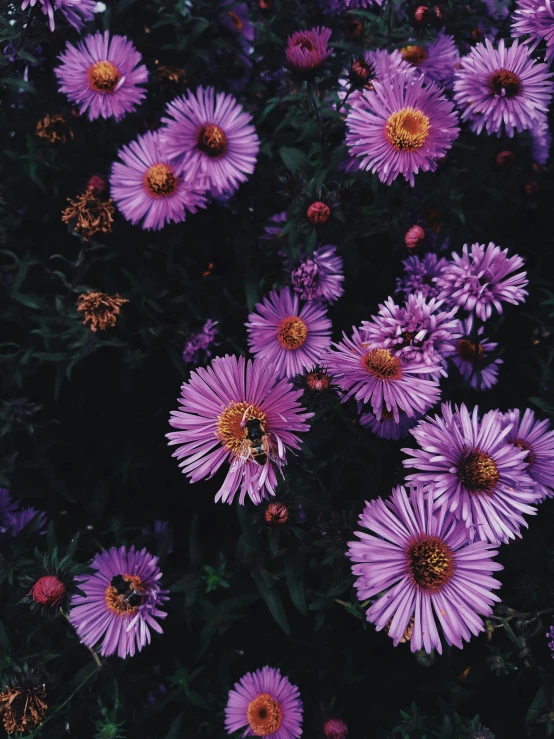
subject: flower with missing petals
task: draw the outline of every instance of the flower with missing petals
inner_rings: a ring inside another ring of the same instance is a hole
[[[279,291],[273,290],[262,302],[257,304],[254,311],[249,315],[246,325],[248,330],[248,340],[251,353],[260,358],[267,358],[279,376],[291,378],[317,363],[321,354],[330,346],[331,323],[325,307],[320,303],[312,301],[301,306],[297,295],[289,288],[284,288]]]
[[[304,31],[298,31],[292,34],[288,39],[286,51],[286,60],[289,67],[294,71],[304,75],[308,75],[312,74],[321,67],[324,62],[331,53],[333,49],[328,49],[328,43],[332,33],[330,29],[323,27],[315,27],[310,30]]]
[[[46,701],[46,684],[37,684],[35,680],[20,682],[17,675],[0,694],[0,713],[6,733],[10,735],[16,732],[31,732],[40,725],[48,708]]]
[[[552,75],[545,64],[533,60],[527,48],[514,41],[507,50],[502,38],[496,50],[488,39],[482,44],[478,44],[460,63],[454,83],[454,99],[461,113],[461,121],[470,120],[471,130],[479,134],[485,129],[488,134],[496,133],[499,137],[504,131],[510,138],[517,131],[532,129],[540,116],[548,111],[553,89]]]
[[[467,320],[460,321],[456,337],[448,340],[442,350],[443,357],[451,359],[464,379],[476,390],[488,390],[497,383],[499,367],[504,361],[497,356],[492,362],[487,357],[497,349],[498,344],[491,341],[484,335],[485,331],[483,326],[479,327],[475,334],[473,330],[473,320],[471,316]]]
[[[173,455],[179,460],[183,472],[193,482],[212,477],[223,464],[227,469],[226,477],[215,499],[230,503],[239,489],[242,505],[247,494],[255,504],[274,495],[277,484],[276,470],[286,465],[286,449],[298,450],[301,442],[298,433],[310,430],[306,421],[314,414],[305,412],[298,401],[302,391],[295,390],[287,380],[279,380],[274,367],[264,359],[248,360],[229,355],[214,359],[208,367],[195,370],[181,388],[180,409],[171,413],[170,424],[178,430],[167,434],[170,445],[178,445]],[[246,437],[251,428],[263,435],[268,453],[252,455],[252,446]]]
[[[71,605],[70,620],[83,644],[92,649],[101,641],[99,653],[103,656],[109,656],[116,653],[121,659],[133,655],[151,641],[150,628],[159,633],[164,633],[157,620],[166,618],[167,614],[159,609],[168,598],[168,591],[160,588],[159,582],[162,576],[158,564],[158,558],[150,554],[144,549],[137,551],[133,546],[128,550],[122,546],[112,548],[96,555],[91,566],[95,573],[79,578],[78,585],[83,594],[73,596]]]
[[[77,306],[77,310],[84,313],[84,319],[83,324],[88,326],[93,332],[105,330],[116,325],[117,319],[121,311],[121,306],[129,301],[120,297],[118,293],[112,296],[93,290],[79,296]]]
[[[525,301],[528,292],[524,289],[528,283],[526,271],[520,271],[525,263],[519,255],[508,256],[508,249],[503,250],[491,242],[487,246],[476,243],[471,245],[471,252],[467,244],[463,245],[462,255],[452,252],[452,259],[434,280],[440,291],[440,298],[469,312],[475,310],[477,317],[484,321],[490,318],[494,307],[501,315],[503,311],[502,303],[506,302],[516,305]]]
[[[401,49],[402,57],[412,68],[422,75],[426,82],[434,82],[443,87],[448,86],[452,83],[456,67],[459,61],[459,54],[452,36],[440,32],[435,41],[425,47],[418,45],[409,45]]]
[[[543,40],[546,45],[546,60],[549,64],[554,56],[554,8],[549,0],[518,0],[512,18],[512,37],[526,37],[532,51]]]
[[[43,139],[49,143],[59,143],[64,144],[74,139],[74,134],[72,130],[69,126],[65,118],[62,114],[55,114],[53,115],[47,115],[42,119],[37,122],[36,129],[36,134],[39,138]]]
[[[193,335],[186,343],[182,355],[183,360],[185,364],[198,364],[201,358],[211,358],[211,347],[216,345],[215,341],[218,331],[216,327],[217,322],[208,319],[199,333]]]
[[[432,84],[424,86],[422,81],[403,74],[398,74],[383,82],[375,82],[373,91],[362,90],[362,99],[350,109],[346,119],[347,130],[346,141],[350,154],[360,159],[360,167],[378,174],[380,181],[389,185],[401,174],[413,186],[415,181],[414,176],[420,171],[435,171],[438,159],[442,158],[451,147],[459,132],[456,115],[452,103],[443,96],[441,89]]]
[[[342,258],[336,255],[336,247],[328,245],[319,248],[314,251],[312,258],[305,259],[291,274],[291,280],[294,291],[298,293],[303,300],[323,300],[331,303],[338,299],[344,292],[342,284],[344,279]]]
[[[512,445],[506,440],[512,424],[505,425],[499,410],[488,411],[480,420],[476,406],[471,414],[464,404],[453,410],[449,403],[443,403],[440,415],[429,416],[411,431],[420,448],[401,450],[410,455],[405,461],[403,466],[417,470],[405,478],[417,484],[429,485],[435,507],[454,514],[455,518],[465,524],[469,538],[497,543],[506,542],[520,535],[520,526],[528,526],[522,514],[534,515],[537,511],[534,505],[541,497],[526,469],[528,450]]]
[[[527,450],[528,454],[525,460],[527,467],[526,471],[533,480],[542,499],[549,497],[554,497],[554,432],[551,428],[548,420],[536,420],[534,412],[530,409],[526,409],[522,417],[520,409],[515,409],[504,414],[504,423],[511,426],[506,438],[507,442],[519,449]]]
[[[91,188],[88,189],[74,200],[68,198],[69,206],[62,211],[62,221],[70,225],[73,230],[87,241],[97,233],[112,233],[113,214],[115,210],[112,199],[102,200],[97,197]]]
[[[443,647],[441,635],[447,644],[463,648],[463,643],[484,630],[483,618],[492,614],[492,605],[501,599],[492,592],[502,584],[491,575],[503,567],[492,559],[497,552],[486,542],[468,543],[466,529],[444,510],[434,513],[432,499],[420,488],[413,489],[409,500],[404,487],[395,488],[389,501],[379,499],[367,502],[358,524],[364,530],[355,532],[360,541],[350,541],[348,555],[353,563],[352,572],[357,578],[355,584],[360,601],[373,600],[366,614],[367,620],[375,624],[378,631],[386,628],[396,647],[403,639],[413,618],[410,643],[412,653],[422,649],[429,653],[435,648],[441,655]]]
[[[146,95],[146,90],[140,86],[148,80],[148,73],[141,56],[134,46],[126,37],[117,35],[111,36],[107,30],[103,35],[99,32],[87,36],[75,47],[68,42],[65,52],[60,55],[61,65],[54,70],[60,84],[60,91],[66,94],[69,100],[80,106],[80,115],[86,112],[90,121],[99,117],[121,119],[128,113],[134,110]]]
[[[225,709],[225,729],[229,735],[246,727],[243,736],[273,737],[275,739],[296,739],[302,735],[302,722],[303,706],[298,689],[277,669],[266,666],[242,677],[229,692],[227,705]]]

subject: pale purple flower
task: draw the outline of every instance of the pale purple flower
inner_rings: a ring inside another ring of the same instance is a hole
[[[245,112],[233,96],[222,92],[216,94],[213,87],[203,88],[199,86],[195,92],[189,91],[184,95],[174,99],[167,107],[167,117],[161,118],[166,127],[160,133],[163,154],[178,167],[186,181],[192,181],[205,189],[215,189],[216,193],[230,194],[254,172],[260,144],[250,115]]]
[[[352,571],[357,578],[355,584],[360,602],[372,598],[372,604],[366,612],[367,620],[375,624],[378,631],[386,628],[395,645],[409,639],[412,652],[423,649],[429,654],[434,648],[442,655],[441,633],[447,644],[463,648],[463,642],[485,630],[481,616],[492,616],[492,604],[501,600],[493,591],[502,584],[491,575],[504,567],[492,559],[497,553],[490,544],[483,542],[468,543],[466,528],[444,510],[433,512],[432,499],[420,488],[412,489],[410,500],[404,487],[395,488],[389,501],[379,499],[367,502],[358,522],[363,531],[354,532],[360,540],[349,542],[348,555],[353,562]]]
[[[550,0],[517,0],[516,8],[513,14],[512,27],[512,33],[513,37],[528,36],[527,41],[532,51],[543,40],[546,45],[546,60],[549,64],[554,56],[554,9]]]
[[[399,73],[413,75],[414,71],[411,65],[403,59],[402,55],[398,50],[388,51],[384,49],[365,51],[362,56],[354,61],[351,67],[343,70],[343,76],[339,78],[339,88],[338,95],[342,103],[348,95],[347,104],[354,105],[359,104],[363,105],[362,89],[373,91],[375,81],[383,81]]]
[[[394,420],[398,423],[402,412],[410,417],[427,412],[439,398],[440,392],[436,379],[428,379],[428,375],[438,373],[438,368],[431,367],[421,362],[415,363],[394,355],[384,347],[368,347],[366,332],[353,328],[352,339],[343,334],[343,341],[334,344],[334,349],[327,352],[321,357],[321,362],[335,378],[335,383],[346,391],[342,402],[353,396],[358,401],[370,404],[375,415],[380,418],[387,412],[393,415]]]
[[[535,162],[542,166],[546,164],[549,158],[552,138],[549,126],[547,115],[541,115],[537,120],[530,132],[532,140],[531,154]]]
[[[328,43],[331,36],[331,30],[325,27],[315,27],[309,30],[295,32],[288,39],[286,51],[286,60],[288,65],[293,71],[307,75],[311,74],[321,67],[333,50],[328,48]]]
[[[417,414],[413,417],[409,417],[401,410],[398,421],[396,421],[390,412],[384,411],[379,418],[373,412],[367,412],[361,415],[360,420],[360,425],[368,428],[379,437],[388,440],[399,440],[408,436],[409,430],[415,426],[423,414]]]
[[[454,78],[455,69],[460,59],[453,37],[441,31],[433,42],[424,47],[419,45],[408,45],[401,50],[402,57],[412,68],[422,75],[426,82],[434,82],[442,87],[450,86]]]
[[[150,628],[161,634],[162,629],[157,620],[168,616],[158,608],[168,599],[168,591],[160,588],[159,582],[162,576],[158,564],[158,558],[144,550],[136,551],[133,545],[129,550],[122,546],[112,548],[95,555],[91,565],[95,572],[78,578],[78,587],[85,595],[74,594],[71,601],[70,622],[75,628],[81,642],[91,649],[101,641],[100,655],[109,656],[116,653],[121,659],[133,655],[151,641]]]
[[[420,292],[427,298],[434,298],[438,297],[440,291],[435,282],[435,278],[439,276],[448,263],[446,259],[440,258],[435,253],[428,253],[422,258],[415,255],[410,256],[402,262],[404,271],[404,275],[396,280],[396,293],[403,293],[406,299],[412,293]]]
[[[286,287],[279,291],[275,290],[255,306],[254,310],[249,316],[246,325],[248,332],[248,342],[251,353],[260,358],[267,358],[279,376],[291,378],[317,364],[321,355],[330,345],[332,324],[327,315],[327,309],[320,302],[307,302],[301,306],[298,296],[290,288]]]
[[[541,113],[547,112],[551,100],[553,87],[552,75],[545,64],[534,61],[527,48],[514,41],[507,50],[502,39],[496,50],[488,39],[473,48],[469,54],[461,60],[454,83],[454,99],[461,113],[461,121],[470,120],[471,130],[479,134],[485,128],[487,133],[501,135],[504,131],[510,138],[517,132],[533,128]]]
[[[480,326],[475,333],[473,329],[473,319],[471,315],[470,317],[459,322],[458,337],[446,342],[442,352],[444,357],[451,359],[464,379],[476,390],[488,390],[497,383],[499,368],[503,361],[499,356],[490,362],[489,355],[496,351],[498,344],[489,340],[485,335],[484,327]]]
[[[48,16],[50,32],[55,30],[55,24],[54,11],[61,11],[70,24],[78,31],[82,29],[85,23],[93,19],[96,5],[95,0],[38,0],[44,14]],[[21,8],[23,11],[28,7],[33,7],[37,4],[37,0],[23,0]]]
[[[413,186],[415,174],[421,171],[435,171],[438,161],[451,147],[459,132],[456,115],[452,103],[443,96],[441,90],[433,84],[424,86],[422,81],[403,74],[398,74],[383,82],[375,82],[373,91],[364,90],[362,94],[363,100],[351,108],[346,119],[347,130],[346,141],[351,155],[361,159],[361,168],[378,174],[380,180],[389,186],[400,174]]]
[[[516,409],[504,414],[505,424],[511,424],[511,428],[506,436],[506,441],[520,449],[529,451],[525,461],[527,465],[526,471],[535,483],[537,491],[543,499],[547,497],[554,497],[554,432],[551,428],[548,420],[538,421],[535,417],[534,410],[526,409],[522,417],[520,410]]]
[[[323,300],[331,303],[338,299],[344,292],[342,284],[344,279],[343,270],[343,261],[341,257],[336,255],[336,247],[328,245],[319,248],[314,251],[312,258],[305,259],[291,274],[291,281],[294,289],[303,300]]]
[[[287,677],[282,675],[279,669],[266,666],[251,673],[245,674],[229,693],[227,705],[225,709],[225,728],[228,734],[247,729],[242,733],[242,737],[255,736],[276,739],[298,739],[302,734],[302,721],[303,707],[298,688],[290,683]]]
[[[415,468],[416,472],[405,478],[417,484],[429,484],[435,507],[442,508],[464,522],[469,537],[495,543],[506,542],[520,535],[520,526],[528,526],[522,514],[534,515],[537,509],[532,506],[540,497],[526,469],[527,451],[517,448],[506,440],[511,426],[506,426],[499,411],[489,411],[480,420],[476,406],[471,414],[464,404],[454,409],[448,402],[441,406],[441,415],[429,416],[411,431],[420,448],[402,450],[411,456],[404,460],[404,467]]]
[[[148,73],[141,56],[134,46],[126,37],[117,35],[110,37],[109,31],[86,36],[76,47],[68,42],[65,52],[59,56],[62,64],[54,70],[60,84],[60,92],[65,93],[70,101],[80,106],[80,115],[86,112],[90,121],[99,117],[121,119],[128,113],[134,110],[146,95],[146,90],[140,86],[148,80]]]
[[[313,414],[305,411],[298,402],[303,391],[294,389],[288,380],[279,380],[274,367],[264,359],[249,360],[228,356],[215,358],[207,368],[198,368],[181,387],[180,410],[171,412],[170,425],[179,430],[166,434],[170,445],[179,445],[172,455],[180,461],[179,465],[192,482],[212,477],[223,464],[227,470],[225,479],[214,500],[231,503],[237,491],[240,490],[239,502],[243,504],[247,493],[255,504],[275,494],[277,483],[276,469],[286,465],[286,449],[298,450],[301,444],[298,432],[308,431],[309,427],[306,422]],[[255,419],[261,422],[267,440],[268,452],[266,460],[251,456],[252,446],[246,439],[247,423]]]
[[[528,283],[526,271],[521,271],[525,261],[518,255],[508,256],[508,249],[503,250],[491,242],[487,246],[476,243],[471,245],[471,252],[467,243],[463,246],[462,255],[452,252],[452,259],[435,279],[435,283],[440,290],[440,298],[469,312],[475,310],[477,317],[484,321],[490,318],[494,307],[501,315],[503,311],[502,303],[507,302],[515,305],[524,302],[528,292],[524,289]]]
[[[459,336],[458,329],[457,308],[442,310],[444,301],[433,298],[425,298],[422,292],[409,295],[404,305],[398,305],[391,296],[384,303],[379,305],[379,312],[368,321],[361,323],[369,344],[388,348],[395,356],[402,356],[410,362],[422,362],[440,372],[440,368],[443,363],[443,351],[448,340]],[[443,369],[442,374],[446,375]]]
[[[248,7],[245,2],[234,0],[227,2],[223,2],[220,7],[220,21],[222,25],[234,35],[240,37],[247,47],[253,43],[255,35],[255,31],[249,18]],[[246,58],[247,63],[250,61]]]
[[[187,213],[196,213],[198,208],[205,207],[206,201],[205,194],[197,189],[194,183],[184,181],[184,177],[177,173],[175,166],[161,152],[158,132],[149,131],[139,137],[129,145],[123,146],[118,154],[121,161],[113,163],[110,179],[110,188],[111,194],[118,208],[131,223],[138,224],[145,230],[153,229],[158,231],[170,222],[181,222],[185,220]]]
[[[218,332],[217,327],[217,322],[208,319],[199,333],[193,335],[186,343],[182,355],[183,360],[185,364],[197,364],[202,358],[211,358],[211,349],[215,344],[215,338]]]

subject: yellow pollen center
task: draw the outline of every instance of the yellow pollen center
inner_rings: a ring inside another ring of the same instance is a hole
[[[519,439],[517,439],[511,442],[512,444],[522,450],[527,450],[528,454],[523,461],[527,462],[531,467],[536,461],[536,456],[531,445],[527,441]]]
[[[407,566],[414,583],[422,590],[426,592],[437,592],[452,579],[455,569],[453,551],[440,537],[423,534],[413,541],[407,549]]]
[[[282,347],[288,351],[293,351],[299,349],[305,342],[308,336],[308,328],[306,324],[301,318],[294,316],[290,316],[281,320],[278,326],[277,333],[277,338]]]
[[[228,143],[226,133],[218,126],[213,124],[200,127],[197,133],[197,148],[202,152],[211,158],[217,158],[224,155],[227,151]]]
[[[146,171],[144,179],[145,184],[150,193],[157,197],[164,197],[174,193],[177,186],[178,180],[173,173],[172,169],[167,164],[159,163],[152,166]]]
[[[89,70],[89,79],[91,87],[99,92],[113,93],[121,77],[121,76],[116,66],[112,63],[108,61],[101,61],[95,63]]]
[[[126,594],[117,592],[119,591],[111,584],[106,588],[104,597],[106,606],[110,611],[120,616],[136,613],[138,607],[133,605],[126,600]],[[128,584],[128,592],[136,591],[142,594],[146,589],[142,581],[139,577],[126,574],[122,576]]]
[[[273,734],[278,731],[281,726],[283,716],[280,703],[267,693],[262,693],[249,703],[247,710],[247,717],[249,725],[255,736],[268,736]]]
[[[258,419],[264,427],[266,423],[265,414],[257,407],[245,401],[242,401],[237,403],[231,402],[218,418],[216,426],[217,426],[216,435],[225,447],[235,454],[246,437],[246,425],[240,425],[251,419]]]
[[[482,344],[475,344],[471,341],[467,339],[460,339],[457,344],[457,351],[460,357],[466,361],[476,363],[482,360],[486,354]]]
[[[243,30],[243,25],[244,25],[242,21],[237,14],[229,10],[228,15],[232,22],[234,27],[239,31]]]
[[[379,380],[399,380],[402,376],[402,371],[400,359],[394,356],[386,349],[377,349],[371,350],[362,357],[362,364],[367,371]]]
[[[411,107],[407,107],[391,114],[385,126],[385,133],[387,138],[391,145],[399,151],[415,151],[421,148],[424,144],[428,137],[430,129],[430,123],[429,118],[421,111]]]
[[[423,47],[416,45],[410,45],[401,49],[401,53],[405,61],[414,66],[420,65],[428,56],[427,51]]]
[[[493,458],[485,452],[481,452],[478,448],[467,453],[458,466],[458,477],[463,486],[471,493],[478,493],[493,494],[494,490],[500,479],[500,474]]]
[[[520,92],[521,84],[519,77],[513,72],[502,68],[502,69],[496,71],[489,79],[489,88],[497,95],[502,95],[508,98],[511,98],[515,96]]]

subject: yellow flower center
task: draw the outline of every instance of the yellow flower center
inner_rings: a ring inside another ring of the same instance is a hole
[[[455,569],[453,550],[438,536],[422,535],[412,542],[407,551],[408,568],[414,582],[420,589],[426,592],[437,592],[452,579]]]
[[[377,348],[371,350],[362,357],[362,365],[368,372],[379,380],[399,380],[402,376],[402,371],[400,359],[394,356],[386,349],[381,349]]]
[[[146,171],[144,179],[145,184],[150,193],[157,197],[164,197],[174,193],[177,186],[178,180],[173,173],[172,169],[167,164],[159,163],[152,166]]]
[[[474,449],[467,454],[458,466],[458,477],[463,486],[471,493],[480,493],[493,494],[494,490],[500,479],[500,475],[496,463],[492,457],[486,453],[478,449]]]
[[[224,131],[218,125],[207,125],[201,127],[197,133],[197,148],[202,152],[211,158],[217,158],[224,155],[227,151],[228,143],[227,137]]]
[[[278,341],[285,350],[292,351],[299,349],[306,341],[308,334],[308,328],[306,324],[301,318],[294,316],[290,316],[281,320],[278,326],[277,333]]]
[[[121,77],[117,68],[112,62],[106,61],[101,61],[95,63],[89,70],[89,79],[92,89],[100,92],[113,93]]]
[[[112,612],[120,616],[131,614],[135,613],[138,607],[137,602],[146,589],[141,579],[137,576],[127,574],[122,576],[122,587],[117,588],[111,584],[106,588],[104,598],[107,609]]]
[[[405,61],[414,66],[420,65],[428,56],[427,51],[423,47],[416,45],[410,45],[401,49],[401,53]]]
[[[407,107],[391,114],[387,121],[385,128],[386,137],[393,147],[400,151],[415,151],[421,148],[424,144],[428,137],[430,129],[430,123],[429,118],[421,111],[411,107]]]
[[[239,402],[231,402],[218,418],[217,425],[216,435],[225,447],[233,453],[237,452],[241,444],[245,438],[245,422],[251,419],[258,419],[264,426],[266,422],[265,414],[257,407],[245,401]]]
[[[268,736],[273,734],[278,731],[281,725],[283,716],[280,703],[267,693],[263,693],[250,702],[247,709],[247,717],[249,725],[255,736]]]
[[[467,339],[460,339],[457,344],[457,351],[460,357],[466,361],[476,363],[482,360],[485,355],[485,351],[481,343],[475,344]]]

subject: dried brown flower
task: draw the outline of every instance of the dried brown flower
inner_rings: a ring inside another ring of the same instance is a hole
[[[177,83],[183,79],[185,74],[185,70],[179,67],[172,65],[157,65],[157,74],[160,79],[169,81],[170,82]]]
[[[38,137],[44,139],[49,143],[60,143],[64,144],[74,139],[74,135],[65,118],[62,114],[55,114],[51,116],[47,115],[42,119],[37,122],[36,133]]]
[[[45,701],[46,695],[46,686],[43,684],[35,687],[21,686],[7,686],[4,691],[0,693],[0,713],[3,717],[3,725],[7,734],[24,731],[31,731],[40,724],[48,707]]]
[[[122,305],[130,301],[122,298],[117,294],[110,296],[102,292],[90,291],[79,296],[77,306],[77,310],[84,313],[85,318],[84,325],[88,325],[93,332],[115,326]]]
[[[106,233],[111,233],[113,220],[114,206],[112,200],[100,200],[94,193],[93,189],[89,188],[75,200],[68,198],[70,206],[62,211],[62,222],[71,224],[74,231],[80,234],[87,241],[95,234],[99,232]]]

